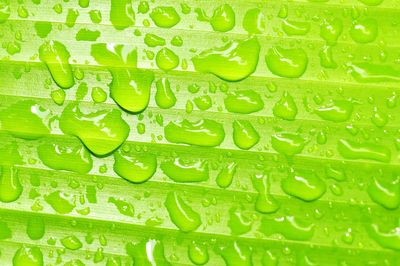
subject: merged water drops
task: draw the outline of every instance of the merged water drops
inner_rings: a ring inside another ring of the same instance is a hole
[[[107,155],[115,150],[125,141],[128,136],[130,128],[126,122],[121,117],[121,111],[114,109],[105,109],[94,112],[83,112],[77,103],[72,103],[66,106],[59,120],[61,130],[65,133],[73,135],[79,138],[86,147],[94,154],[100,156]]]

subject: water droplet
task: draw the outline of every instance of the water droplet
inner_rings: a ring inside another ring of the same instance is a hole
[[[259,111],[264,108],[264,103],[258,93],[252,90],[240,90],[238,91],[229,92],[227,96],[224,100],[225,108],[230,112],[236,113],[247,114]]]
[[[232,41],[228,42],[223,46],[204,51],[198,55],[192,58],[196,71],[213,74],[222,79],[229,81],[239,81],[251,75],[256,69],[258,63],[260,48],[258,40],[255,37],[241,41]]]
[[[120,176],[134,183],[142,183],[150,179],[154,174],[157,168],[157,159],[155,155],[148,153],[134,153],[126,154],[124,151],[120,150],[114,153],[114,161],[115,159],[114,167],[114,171]]]
[[[325,183],[312,172],[305,172],[303,173],[292,173],[286,178],[281,181],[281,186],[283,191],[288,194],[295,197],[299,198],[305,201],[312,201],[316,200],[322,196],[326,191],[326,187]]]
[[[66,214],[71,212],[75,207],[75,198],[71,195],[67,193],[62,192],[58,190],[44,196],[45,201],[58,213],[62,214]]]
[[[337,68],[337,63],[334,61],[333,56],[332,47],[330,46],[324,46],[319,53],[320,59],[320,63],[322,67],[332,69]]]
[[[271,253],[273,252],[267,251],[263,253],[264,254],[262,258],[262,265],[265,266],[274,266],[278,265],[279,260],[278,260],[276,256]]]
[[[279,117],[279,118],[291,121],[294,120],[297,114],[298,110],[293,98],[287,91],[285,91],[279,101],[275,104],[273,108],[273,112],[274,116]]]
[[[203,119],[195,122],[191,122],[185,119],[184,120],[175,122],[169,122],[167,126],[164,129],[165,138],[170,142],[209,147],[213,147],[218,146],[222,143],[225,137],[225,133],[222,125],[215,121],[207,119]]]
[[[44,21],[39,21],[34,23],[36,24],[34,25],[36,33],[40,38],[46,38],[51,31],[52,29],[52,25],[50,22]],[[0,20],[1,22],[1,17]]]
[[[91,54],[99,64],[107,66],[112,75],[112,81],[110,84],[110,95],[119,106],[130,112],[137,113],[143,111],[148,105],[150,97],[151,85],[154,79],[154,75],[152,71],[136,69],[137,63],[137,51],[134,49],[129,52],[126,56],[126,60],[123,59],[122,53],[123,45],[110,45],[101,43],[92,45]],[[120,68],[122,64],[125,68]]]
[[[196,212],[186,203],[183,200],[176,192],[169,192],[166,199],[165,204],[166,207],[172,222],[183,232],[188,232],[196,230],[201,224],[200,215]]]
[[[273,135],[272,134],[271,141],[272,147],[278,152],[284,155],[288,156],[292,156],[296,154],[301,153],[305,145],[305,140],[299,134],[293,133],[277,133]]]
[[[259,212],[264,213],[272,213],[276,212],[279,208],[279,203],[274,199],[270,193],[270,179],[267,175],[263,174],[257,174],[259,175],[254,175],[252,178],[252,183],[255,189],[258,193],[255,205],[255,209]]]
[[[222,257],[227,265],[231,265],[250,266],[253,264],[252,261],[252,251],[249,245],[246,245],[241,243],[237,241],[234,241],[224,246],[219,248],[218,252]]]
[[[131,0],[111,0],[110,16],[110,20],[113,26],[118,30],[122,30],[128,27],[133,25],[135,21],[135,14],[132,7],[132,3]]]
[[[23,246],[17,250],[13,258],[13,266],[42,266],[44,265],[43,260],[43,255],[39,247],[29,247]]]
[[[39,217],[33,217],[35,216],[28,218],[27,229],[27,234],[31,240],[38,240],[42,238],[44,236],[45,232],[45,224],[43,219]]]
[[[66,248],[72,250],[76,250],[81,248],[82,247],[82,243],[77,237],[73,235],[70,235],[65,237],[60,240],[61,244]]]
[[[166,43],[165,39],[154,34],[146,34],[144,39],[144,43],[148,46],[151,47],[164,46]]]
[[[7,202],[5,203],[16,201],[20,196],[23,190],[23,188],[21,184],[19,179],[18,170],[15,168],[7,166],[1,166],[0,169],[0,201],[3,202]]]
[[[400,227],[390,228],[392,229],[386,230],[382,230],[379,225],[375,224],[371,224],[370,226],[367,226],[367,231],[370,237],[376,241],[379,245],[385,248],[387,248],[399,251],[400,249]]]
[[[102,19],[101,11],[99,10],[91,10],[89,13],[90,18],[93,23],[97,24],[101,23]]]
[[[303,21],[299,21],[289,20],[287,19],[282,21],[282,28],[285,33],[290,36],[297,35],[306,35],[310,30],[311,25],[309,24],[311,23]]]
[[[110,110],[104,109],[89,113],[82,112],[77,103],[72,103],[66,106],[60,118],[60,128],[64,133],[74,135],[79,138],[88,149],[96,155],[100,156],[108,154],[118,148],[126,139],[129,133],[129,126],[121,117],[121,111],[114,109]]]
[[[387,124],[388,120],[388,116],[379,109],[376,106],[374,109],[374,112],[371,118],[372,123],[376,126],[380,128],[385,126]]]
[[[351,74],[356,81],[361,82],[379,82],[396,81],[400,81],[400,72],[392,67],[393,66],[368,63],[349,63],[347,65]]]
[[[350,30],[350,35],[353,40],[359,43],[368,43],[373,42],[376,38],[378,34],[378,25],[377,21],[371,18],[366,18],[366,19],[354,21],[352,26]]]
[[[92,168],[93,163],[90,154],[80,143],[76,144],[61,143],[60,141],[47,141],[39,145],[37,149],[39,157],[43,164],[53,169],[58,170],[64,170],[71,171],[84,174],[89,172]]]
[[[133,205],[125,200],[126,199],[110,197],[108,200],[108,202],[114,204],[117,208],[120,214],[131,217],[134,217],[134,209]]]
[[[188,252],[189,258],[191,262],[197,265],[202,265],[206,264],[209,260],[209,256],[207,247],[205,245],[197,243],[198,242],[193,241],[189,244],[188,248]]]
[[[234,162],[232,162],[228,164],[228,165],[221,169],[217,176],[216,181],[217,185],[222,188],[226,188],[230,186],[233,180],[233,178],[236,172],[237,164]]]
[[[107,98],[107,94],[106,93],[102,88],[98,87],[93,87],[95,88],[92,88],[91,96],[94,102],[99,103],[105,102]]]
[[[344,122],[348,120],[351,116],[353,111],[353,105],[351,102],[344,100],[332,100],[327,104],[323,106],[317,108],[315,111],[316,114],[323,119],[335,122]]]
[[[327,44],[331,46],[336,44],[338,39],[342,33],[343,29],[343,24],[341,20],[337,18],[333,18],[335,19],[326,20],[321,24],[320,31],[320,36],[325,40]]]
[[[66,23],[67,27],[71,27],[70,28],[74,26],[79,15],[79,11],[75,9],[71,9],[73,8],[69,9],[67,15],[66,19]]]
[[[176,99],[175,95],[171,89],[169,80],[167,78],[163,78],[156,81],[156,89],[157,89],[155,97],[156,104],[161,108],[164,109],[168,109],[172,107],[176,104]]]
[[[230,5],[228,4],[223,4],[215,9],[213,15],[210,20],[210,23],[212,27],[215,31],[224,32],[226,32],[232,30],[235,25],[235,15],[234,11]]]
[[[173,6],[161,6],[153,9],[151,13],[150,12],[150,17],[157,26],[163,28],[170,28],[174,26],[180,22],[180,17]]]
[[[37,139],[46,135],[50,133],[49,128],[45,125],[44,121],[48,119],[50,115],[50,111],[44,108],[40,105],[30,100],[26,100],[24,101],[20,101],[12,105],[7,108],[0,111],[0,115],[1,129],[7,131],[13,135],[20,138],[27,139]]]
[[[53,90],[50,95],[52,99],[56,104],[61,106],[64,103],[66,95],[65,91],[62,89],[56,89],[58,90]]]
[[[353,233],[351,228],[348,228],[345,233],[341,236],[341,240],[345,243],[351,245],[353,243],[354,239]]]
[[[78,2],[80,7],[85,8],[87,8],[89,6],[90,0],[79,0],[79,2]]]
[[[383,162],[389,162],[391,158],[391,152],[387,147],[376,144],[370,143],[358,143],[350,140],[340,139],[338,142],[338,151],[344,158],[349,159],[365,159],[378,161]]]
[[[247,150],[255,146],[259,141],[260,137],[258,133],[249,121],[241,120],[237,120],[233,122],[233,138],[235,145],[241,149]]]
[[[3,221],[0,221],[0,238],[1,240],[11,238],[12,236],[12,232],[9,227],[7,223]]]
[[[209,170],[207,161],[199,160],[185,160],[178,158],[173,159],[168,161],[162,162],[160,167],[163,172],[170,178],[176,182],[200,182],[205,181],[209,179]]]
[[[65,46],[61,43],[57,41],[49,41],[42,44],[39,48],[39,57],[42,62],[46,65],[52,77],[59,87],[64,89],[68,89],[72,87],[75,83],[71,65],[69,63],[70,54],[67,50]]]
[[[164,246],[161,241],[156,239],[151,238],[149,239],[145,239],[140,242],[136,244],[130,243],[126,244],[126,248],[127,254],[131,256],[134,260],[136,265],[169,265],[169,264],[165,257],[164,250]]]
[[[315,225],[299,219],[292,216],[287,216],[275,218],[271,218],[264,216],[261,222],[261,226],[260,230],[266,235],[269,236],[277,233],[283,235],[286,239],[291,240],[301,240],[303,241],[311,239],[313,237],[315,229]]]
[[[384,207],[388,209],[395,209],[399,206],[400,202],[400,185],[399,180],[392,180],[378,179],[377,177],[373,177],[367,191],[372,200]]]
[[[179,58],[173,51],[168,48],[163,48],[157,52],[156,59],[156,63],[158,67],[162,70],[167,71],[175,69],[179,64]]]
[[[231,230],[232,235],[239,235],[244,234],[250,231],[253,223],[253,221],[249,216],[239,209],[232,207],[229,211],[229,217],[228,225]]]
[[[0,1],[0,24],[6,22],[10,15],[10,5],[9,1],[4,0]]]
[[[303,49],[299,48],[291,48],[287,49],[277,46],[276,46],[269,49],[265,57],[266,63],[270,71],[274,74],[282,77],[293,78],[297,78],[302,76],[306,70],[308,63],[308,57],[306,53]]]
[[[264,15],[259,8],[255,8],[247,11],[243,19],[243,28],[250,34],[259,34],[265,31],[265,19]]]

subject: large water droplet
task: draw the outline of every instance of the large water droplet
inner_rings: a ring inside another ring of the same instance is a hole
[[[239,81],[251,75],[256,69],[258,63],[260,47],[258,40],[255,37],[241,41],[230,41],[223,46],[207,50],[192,58],[192,60],[196,70],[200,72],[211,73],[222,79],[229,81]]]
[[[111,0],[110,16],[110,20],[112,24],[116,29],[121,30],[126,28],[134,24],[135,20],[135,14],[132,8],[132,4],[131,0]]]
[[[264,103],[260,95],[256,92],[252,90],[239,90],[237,91],[229,92],[227,96],[224,100],[225,108],[230,112],[236,113],[247,114],[259,111],[264,108]]]
[[[0,169],[0,201],[8,203],[8,202],[12,202],[18,199],[20,196],[22,192],[23,188],[21,184],[19,179],[18,170],[15,168],[7,166],[1,166]]]
[[[251,148],[256,145],[259,141],[260,137],[258,133],[254,128],[250,122],[245,120],[238,120],[233,122],[233,138],[235,145],[241,149],[247,150]]]
[[[150,12],[150,17],[153,21],[158,27],[166,28],[170,28],[174,26],[178,23],[180,22],[180,17],[173,6],[161,6],[153,9],[151,13]]]
[[[243,19],[243,28],[250,34],[259,34],[265,31],[265,19],[264,15],[260,9],[259,8],[255,8],[247,11]]]
[[[293,216],[287,216],[275,218],[270,218],[265,215],[262,219],[260,231],[269,236],[277,233],[283,235],[286,239],[293,240],[308,240],[312,238],[314,234],[315,229],[315,225],[311,223],[301,220]]]
[[[205,181],[209,179],[209,170],[207,161],[199,160],[185,160],[178,158],[174,158],[176,159],[163,162],[160,167],[165,174],[170,178],[176,182],[200,182]]]
[[[23,246],[17,250],[13,258],[13,266],[42,266],[44,265],[43,260],[43,255],[39,247],[29,247]]]
[[[267,175],[261,174],[257,174],[259,175],[254,175],[252,178],[252,183],[254,187],[258,193],[255,205],[255,209],[259,212],[264,213],[272,213],[276,212],[279,208],[279,205],[277,201],[272,196],[270,193],[270,179]]]
[[[230,31],[235,25],[235,15],[234,11],[230,5],[228,4],[223,4],[215,9],[213,15],[210,20],[210,23],[212,27],[215,31],[224,32]]]
[[[296,154],[301,153],[303,149],[305,144],[305,140],[299,134],[293,133],[277,133],[273,135],[272,134],[271,141],[272,147],[278,152],[284,155],[288,156],[292,156]]]
[[[169,80],[165,78],[161,78],[163,79],[159,79],[156,83],[156,89],[157,89],[155,97],[156,104],[161,108],[164,109],[168,109],[172,107],[176,104],[176,99],[175,95],[171,89]]]
[[[136,244],[130,243],[126,244],[126,248],[127,254],[131,256],[134,260],[135,265],[170,265],[165,257],[164,250],[164,245],[161,241],[156,239],[151,238],[149,239],[145,239],[140,242]]]
[[[287,49],[277,46],[269,49],[265,57],[266,63],[270,71],[274,74],[282,77],[293,78],[297,78],[302,76],[306,70],[308,63],[308,57],[306,53],[303,49],[299,48],[291,48]]]
[[[49,140],[39,145],[37,149],[39,157],[44,164],[49,167],[56,170],[64,170],[71,171],[79,173],[88,173],[92,168],[93,163],[89,152],[80,143],[76,144],[70,144],[62,143],[58,141],[51,141]]]
[[[366,19],[355,21],[352,26],[350,30],[350,35],[354,41],[358,42],[359,43],[368,43],[373,42],[376,38],[378,34],[378,24],[375,19],[370,18],[366,18]]]
[[[288,194],[295,197],[299,198],[305,201],[313,201],[319,198],[324,194],[326,190],[326,186],[324,182],[313,173],[311,172],[306,172],[302,173],[292,173],[286,178],[281,181],[281,186],[283,191]]]
[[[378,161],[383,162],[389,162],[391,158],[391,154],[390,150],[386,147],[381,145],[370,143],[365,142],[363,143],[359,143],[349,140],[343,139],[338,140],[338,151],[344,158],[349,159],[365,159]]]
[[[273,112],[274,116],[284,119],[289,121],[294,120],[297,114],[298,110],[293,98],[289,93],[285,91],[279,101],[275,104],[273,108]]]
[[[146,181],[151,178],[154,174],[157,168],[157,160],[156,156],[150,153],[134,153],[128,154],[120,149],[119,151],[114,153],[114,171],[120,176],[134,183],[141,183]]]
[[[230,186],[233,180],[233,178],[236,172],[237,165],[235,162],[231,162],[223,168],[220,171],[217,176],[216,181],[217,185],[222,188],[226,188]]]
[[[195,122],[191,122],[185,119],[184,120],[175,122],[171,122],[164,128],[164,132],[166,139],[170,142],[187,144],[200,146],[211,147],[219,146],[223,141],[225,137],[225,133],[222,125],[215,121],[207,119],[203,119]]]
[[[48,120],[50,116],[50,111],[44,108],[40,105],[30,100],[26,100],[24,101],[20,101],[12,105],[7,108],[0,111],[1,129],[9,132],[13,135],[20,138],[27,139],[37,139],[41,137],[50,133],[49,128],[45,125],[44,120]]]
[[[297,35],[306,35],[310,30],[311,25],[310,24],[309,22],[301,21],[287,20],[287,19],[282,21],[282,28],[285,33],[290,36]]]
[[[370,196],[372,200],[379,204],[388,209],[395,209],[399,206],[400,202],[400,183],[398,179],[394,180],[386,180],[382,178],[378,179],[377,177],[373,177],[367,191]]]
[[[86,113],[82,112],[76,103],[70,103],[64,110],[60,118],[60,128],[64,133],[74,135],[78,137],[88,149],[96,155],[100,156],[108,154],[117,149],[126,139],[129,133],[129,126],[121,117],[121,112],[115,109],[109,110],[105,109],[90,113]]]
[[[200,215],[196,212],[185,202],[183,200],[176,192],[169,192],[165,201],[165,205],[170,216],[171,220],[180,230],[184,232],[188,232],[196,230],[201,224]]]
[[[375,224],[371,224],[370,226],[367,226],[367,231],[370,237],[375,240],[378,244],[385,248],[393,249],[399,251],[400,249],[400,227],[390,228],[391,229],[382,230],[379,225]]]
[[[316,114],[323,119],[335,122],[342,122],[346,121],[351,117],[353,110],[353,105],[350,101],[342,100],[334,100],[323,106],[317,108],[315,111]]]
[[[64,89],[68,89],[72,87],[75,83],[71,65],[69,63],[70,54],[67,50],[65,46],[61,43],[57,41],[50,41],[43,44],[39,47],[39,57],[41,61],[45,63],[47,67],[50,72],[52,77],[59,87]]]
[[[189,258],[191,261],[193,263],[197,265],[202,265],[206,264],[209,260],[209,258],[207,246],[198,243],[194,241],[191,242],[188,247],[188,252]]]

